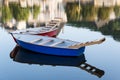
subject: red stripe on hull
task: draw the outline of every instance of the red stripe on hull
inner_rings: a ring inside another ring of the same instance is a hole
[[[36,35],[40,35],[45,36],[56,37],[58,33],[58,29],[48,32],[42,33],[33,34]]]

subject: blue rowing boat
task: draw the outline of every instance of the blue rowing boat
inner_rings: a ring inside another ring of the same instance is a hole
[[[11,33],[12,36],[18,45],[24,48],[35,52],[47,54],[53,55],[64,56],[79,56],[83,54],[85,50],[85,46],[87,46],[95,44],[99,44],[103,42],[104,40],[105,42],[105,38],[99,40],[88,42],[82,43],[74,41],[61,39],[57,38],[55,38],[44,36],[33,35],[25,34],[13,34]]]
[[[75,67],[80,66],[81,63],[85,63],[86,62],[85,55],[83,54],[77,57],[73,57],[59,56],[50,55],[42,54],[43,53],[39,54],[38,54],[29,50],[27,50],[19,46],[17,46],[11,51],[10,55],[11,59],[12,57],[14,61],[22,63],[26,63],[43,65],[43,64],[46,65],[62,66],[77,66]]]

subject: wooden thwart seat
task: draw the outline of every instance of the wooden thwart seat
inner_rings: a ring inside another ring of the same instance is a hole
[[[48,24],[57,24],[61,22],[55,22],[53,21]]]
[[[53,44],[49,45],[51,46],[55,46],[59,44],[64,43],[64,41],[60,41],[58,42],[57,42]]]
[[[51,22],[61,22],[58,20],[51,20]]]
[[[56,24],[47,24],[47,26],[54,26]]]
[[[40,38],[38,39],[37,39],[30,41],[30,43],[34,43],[38,41],[39,41],[43,40]]]
[[[40,43],[39,44],[39,45],[43,45],[49,42],[55,41],[51,39],[48,40],[44,41]]]

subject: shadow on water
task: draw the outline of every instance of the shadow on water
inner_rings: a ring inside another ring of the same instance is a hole
[[[81,69],[87,71],[87,72],[92,74],[95,75],[100,78],[101,77],[104,75],[104,71],[97,68],[93,66],[90,66],[92,65],[86,63],[85,55],[84,54],[80,56],[76,57],[57,56],[51,55],[42,54],[33,52],[22,48],[16,45],[16,47],[11,51],[10,56],[13,60],[14,61],[21,63],[34,64],[44,65],[59,66],[67,66],[76,67]]]

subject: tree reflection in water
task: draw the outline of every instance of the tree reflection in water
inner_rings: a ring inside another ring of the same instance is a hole
[[[119,20],[120,14],[120,8],[119,6],[105,7],[106,6],[101,7],[97,7],[93,5],[89,4],[85,5],[81,5],[81,6],[80,10],[78,10],[79,12],[76,11],[78,4],[79,3],[68,3],[65,8],[66,8],[66,11],[68,20],[68,24],[70,25],[74,25],[76,27],[84,27],[94,31],[99,31],[104,35],[108,35],[112,36],[114,40],[119,41],[120,41],[120,18]],[[110,18],[110,16],[113,12],[115,17],[114,19]],[[79,21],[78,19],[79,17]],[[73,8],[75,9],[72,9]]]

